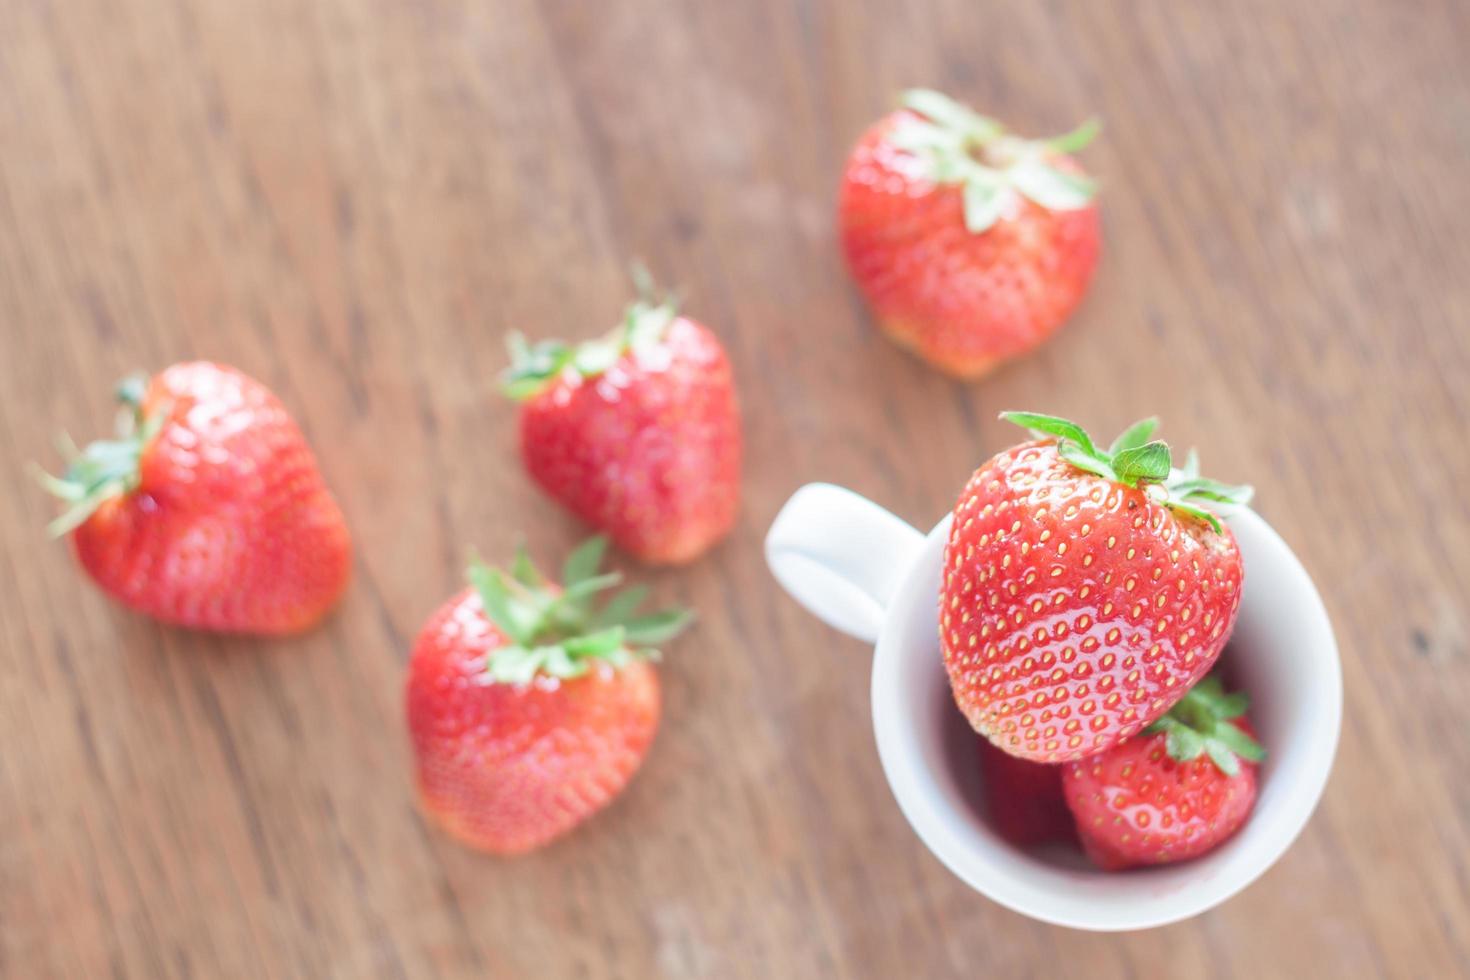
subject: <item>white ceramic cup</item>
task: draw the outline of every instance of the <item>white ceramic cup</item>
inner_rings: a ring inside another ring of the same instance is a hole
[[[1282,855],[1305,825],[1326,784],[1339,736],[1342,694],[1338,652],[1326,611],[1308,574],[1281,538],[1255,513],[1243,509],[1227,518],[1242,551],[1246,579],[1237,623],[1223,659],[1233,685],[1250,693],[1250,719],[1269,755],[1261,767],[1257,805],[1244,827],[1225,844],[1197,860],[1112,874],[1094,869],[1072,849],[1030,853],[1003,842],[985,822],[974,733],[953,703],[939,645],[937,614],[943,552],[952,519],[947,516],[926,536],[876,504],[841,487],[813,483],[798,490],[780,512],[766,538],[766,556],[773,573],[787,591],[818,618],[857,638],[876,643],[871,689],[874,728],[882,766],[902,811],[925,845],[958,877],[993,900],[1019,913],[1057,925],[1100,931],[1134,930],[1164,925],[1202,913],[1229,898],[1262,874]]]

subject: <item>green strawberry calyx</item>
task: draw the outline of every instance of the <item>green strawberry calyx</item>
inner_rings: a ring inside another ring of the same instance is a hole
[[[1096,119],[1090,119],[1068,134],[1045,140],[1027,140],[1008,132],[1001,124],[934,90],[912,88],[903,94],[901,104],[913,114],[903,117],[885,138],[888,143],[915,156],[924,166],[924,176],[938,184],[962,185],[964,217],[968,232],[982,234],[1003,217],[1013,214],[1022,196],[1053,212],[1086,208],[1096,195],[1096,181],[1085,175],[1057,166],[1057,156],[1083,149],[1102,128]]]
[[[518,331],[507,335],[507,345],[511,362],[500,378],[503,393],[512,400],[522,401],[533,397],[569,371],[587,380],[608,371],[623,355],[650,350],[662,342],[669,326],[678,315],[678,299],[672,294],[658,296],[647,270],[636,264],[632,273],[638,295],[637,299],[626,307],[622,322],[605,336],[574,345],[557,340],[546,340],[531,344]]]
[[[1200,476],[1198,454],[1190,449],[1182,466],[1174,468],[1170,449],[1165,442],[1150,439],[1159,423],[1157,418],[1146,418],[1130,426],[1106,448],[1098,446],[1080,425],[1065,419],[1031,412],[1003,412],[999,417],[1041,435],[1055,438],[1058,455],[1072,466],[1111,481],[1134,487],[1144,487],[1152,497],[1171,509],[1206,522],[1218,533],[1223,530],[1219,518],[1203,504],[1207,502],[1240,507],[1248,505],[1254,493],[1252,486],[1226,484]]]
[[[1244,715],[1249,705],[1249,698],[1242,692],[1226,693],[1218,676],[1212,675],[1199,682],[1166,714],[1144,729],[1144,734],[1165,734],[1166,750],[1175,761],[1187,762],[1206,755],[1225,776],[1233,777],[1240,772],[1240,758],[1257,764],[1265,758],[1265,749],[1233,720]]]
[[[637,659],[658,659],[660,655],[654,645],[667,641],[683,630],[693,618],[689,610],[673,609],[650,613],[637,613],[649,590],[637,585],[599,602],[600,594],[622,582],[620,574],[598,572],[609,539],[598,535],[581,544],[565,561],[560,589],[550,584],[521,548],[508,574],[474,558],[467,573],[487,616],[510,642],[488,653],[481,683],[529,684],[537,675],[569,680],[585,675],[597,662],[618,669]]]
[[[82,524],[107,500],[130,493],[139,486],[142,455],[161,429],[168,414],[166,410],[145,415],[142,407],[148,381],[147,375],[137,374],[126,378],[116,386],[116,397],[121,406],[117,419],[115,439],[93,441],[81,450],[65,433],[58,439],[58,447],[66,461],[66,468],[61,476],[55,476],[37,466],[33,467],[33,474],[44,490],[66,503],[66,510],[46,527],[52,538],[63,536]]]

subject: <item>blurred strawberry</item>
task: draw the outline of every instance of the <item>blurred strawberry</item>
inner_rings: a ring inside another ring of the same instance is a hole
[[[619,582],[616,574],[596,574],[607,538],[593,538],[567,558],[561,587],[544,579],[522,552],[509,576],[476,560],[468,571],[472,586],[453,597],[428,620],[414,645],[406,687],[406,714],[416,762],[419,793],[424,809],[454,836],[475,849],[508,855],[534,849],[571,830],[610,802],[639,768],[655,733],[660,715],[660,690],[650,645],[669,639],[687,625],[689,614],[678,611],[639,615],[636,610],[648,590],[636,586],[597,606],[596,595]]]
[[[903,108],[879,121],[861,138],[847,162],[839,198],[840,235],[848,267],[885,333],[946,372],[971,379],[1042,342],[1065,321],[1085,293],[1099,255],[1100,235],[1094,184],[1068,154],[1086,145],[1097,132],[1092,122],[1065,136],[1045,141],[1022,140],[1002,126],[937,92],[913,89],[903,96]]]
[[[301,432],[277,398],[265,386],[232,367],[206,362],[175,364],[151,379],[133,378],[120,385],[121,414],[117,439],[66,450],[70,458],[63,477],[40,474],[44,487],[68,504],[68,510],[49,526],[56,536],[72,532],[78,560],[104,591],[129,606],[165,622],[208,630],[265,634],[292,633],[313,625],[330,610],[348,583],[352,546],[342,513],[326,487]]]
[[[673,301],[654,302],[647,280],[639,283],[643,296],[628,308],[623,323],[604,338],[573,346],[550,340],[529,347],[517,334],[511,338],[512,364],[505,376],[505,393],[520,403],[520,443],[526,470],[546,492],[584,520],[607,533],[625,551],[650,563],[678,564],[692,560],[729,532],[739,505],[742,435],[733,377],[726,354],[715,335],[694,320],[678,315]]]
[[[1022,847],[1075,839],[1074,821],[1067,807],[1062,785],[1062,767],[1033,762],[1010,755],[983,738],[978,740],[980,769],[984,788],[988,815],[997,833],[1010,843]]]

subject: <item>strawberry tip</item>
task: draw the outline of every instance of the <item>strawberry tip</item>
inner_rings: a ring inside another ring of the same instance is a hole
[[[913,115],[904,116],[888,135],[888,143],[916,157],[933,183],[962,185],[965,225],[971,234],[982,234],[1013,209],[1018,194],[1051,211],[1079,210],[1090,206],[1097,193],[1096,181],[1068,166],[1059,166],[1055,157],[1082,149],[1094,139],[1102,127],[1095,117],[1087,120],[1070,132],[1047,140],[1027,140],[1010,133],[1002,124],[937,91],[919,88],[904,91],[900,104]]]
[[[1223,533],[1223,526],[1215,513],[1203,505],[1208,502],[1235,507],[1247,507],[1254,494],[1251,485],[1231,485],[1200,476],[1198,454],[1191,448],[1182,467],[1174,468],[1170,449],[1165,441],[1150,439],[1160,421],[1154,416],[1133,423],[1105,449],[1099,447],[1081,426],[1067,419],[1033,412],[1005,411],[999,418],[1027,429],[1037,435],[1054,439],[1059,457],[1073,466],[1112,482],[1162,493],[1160,502],[1174,511],[1205,522],[1217,533]]]
[[[1264,760],[1266,751],[1253,737],[1232,720],[1244,714],[1249,704],[1248,696],[1241,692],[1225,693],[1218,676],[1212,675],[1196,685],[1167,713],[1145,729],[1144,734],[1164,734],[1166,750],[1171,758],[1181,762],[1191,761],[1205,755],[1226,777],[1239,774],[1241,758],[1254,763]]]
[[[678,313],[679,301],[673,293],[658,298],[651,276],[641,263],[635,263],[631,272],[638,298],[626,307],[622,323],[603,336],[572,345],[555,339],[529,343],[517,330],[508,334],[506,340],[510,362],[499,378],[502,394],[514,401],[524,401],[538,394],[569,371],[586,380],[605,374],[623,355],[644,351],[660,343]]]
[[[118,383],[113,391],[122,408],[118,416],[115,439],[96,440],[80,449],[64,434],[57,439],[58,448],[66,458],[67,466],[62,476],[53,475],[34,463],[29,467],[32,476],[43,490],[67,504],[66,510],[46,526],[51,538],[61,538],[83,524],[106,501],[130,493],[139,486],[142,455],[161,430],[169,412],[167,404],[146,415],[143,406],[149,376],[140,373],[129,376]]]
[[[597,596],[621,583],[621,574],[597,572],[609,540],[600,534],[584,542],[565,560],[561,587],[550,584],[532,562],[524,547],[519,548],[509,576],[473,555],[467,573],[487,616],[510,642],[493,650],[487,658],[484,672],[476,679],[481,683],[527,684],[539,675],[566,680],[585,675],[597,662],[616,670],[636,660],[659,660],[660,652],[652,646],[668,640],[688,626],[693,614],[679,608],[641,614],[637,612],[648,590],[638,585],[598,603]]]

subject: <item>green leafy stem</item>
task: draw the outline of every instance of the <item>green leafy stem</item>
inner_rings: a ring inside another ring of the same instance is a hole
[[[1226,693],[1218,676],[1212,675],[1199,682],[1165,715],[1144,730],[1145,734],[1163,733],[1166,737],[1166,750],[1176,761],[1190,761],[1204,754],[1227,776],[1236,776],[1240,770],[1239,759],[1260,763],[1266,756],[1264,748],[1232,720],[1243,716],[1249,705],[1248,697],[1242,692]]]
[[[52,537],[61,537],[82,524],[107,500],[132,492],[139,486],[142,454],[162,428],[169,412],[166,405],[145,416],[143,404],[148,382],[147,375],[137,374],[126,378],[117,385],[115,393],[120,406],[114,439],[92,441],[82,450],[65,433],[58,439],[58,447],[66,461],[66,470],[58,477],[34,465],[31,472],[43,489],[67,504],[65,511],[48,525],[47,530]]]
[[[1200,476],[1198,454],[1191,449],[1182,467],[1174,469],[1170,449],[1165,442],[1150,439],[1159,423],[1157,418],[1146,418],[1130,426],[1105,449],[1097,445],[1083,428],[1074,422],[1053,416],[1027,412],[1003,412],[999,417],[1038,434],[1056,438],[1058,456],[1077,468],[1111,481],[1134,487],[1156,487],[1160,501],[1171,509],[1205,521],[1218,533],[1223,530],[1219,518],[1202,503],[1211,502],[1246,507],[1253,496],[1253,488],[1247,485],[1230,485]]]
[[[506,336],[511,363],[500,377],[502,392],[512,400],[523,401],[534,396],[570,370],[584,378],[593,378],[605,372],[627,353],[644,351],[660,343],[678,312],[678,298],[672,294],[658,296],[647,268],[635,263],[631,273],[639,297],[626,308],[622,322],[605,336],[578,344],[571,344],[558,340],[546,340],[531,344],[517,331]]]
[[[1011,134],[1001,124],[936,91],[915,88],[904,93],[901,104],[915,114],[905,118],[885,137],[890,144],[922,160],[928,178],[936,183],[961,185],[966,228],[973,234],[983,233],[1014,208],[1018,194],[1049,210],[1074,210],[1086,207],[1096,195],[1096,184],[1090,177],[1056,166],[1056,155],[1075,152],[1088,145],[1101,129],[1098,121],[1092,118],[1068,134],[1048,140],[1026,140]]]
[[[537,569],[522,547],[508,575],[476,558],[472,560],[467,575],[491,621],[511,642],[490,652],[481,679],[484,683],[526,684],[538,674],[564,679],[581,677],[598,661],[618,669],[637,659],[658,659],[659,651],[653,647],[680,633],[693,618],[688,610],[674,609],[642,614],[636,612],[649,592],[645,586],[634,586],[603,600],[602,594],[622,582],[619,573],[598,573],[608,542],[606,536],[594,536],[570,553],[563,567],[561,587],[554,586]]]

